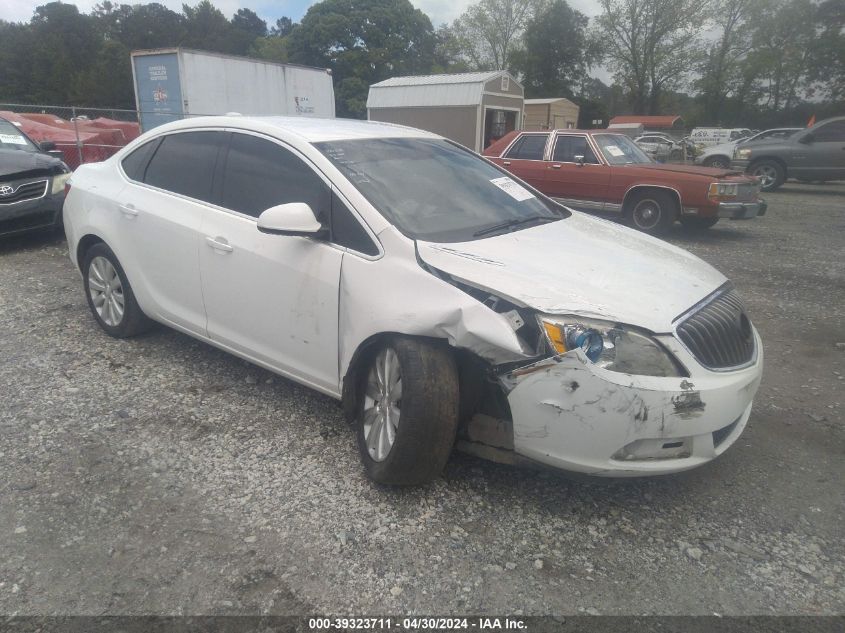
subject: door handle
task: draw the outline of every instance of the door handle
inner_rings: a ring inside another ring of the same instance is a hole
[[[560,164],[552,164],[550,167],[553,169],[561,169],[562,165]]]
[[[119,207],[122,214],[128,218],[133,218],[139,215],[139,211],[135,208],[133,204],[129,203],[125,204],[121,204]]]
[[[224,238],[220,237],[215,238],[211,237],[206,237],[206,242],[208,246],[218,251],[228,253],[233,251],[233,247],[229,245],[227,241]]]
[[[511,161],[503,161],[503,165],[507,166],[511,165]]]

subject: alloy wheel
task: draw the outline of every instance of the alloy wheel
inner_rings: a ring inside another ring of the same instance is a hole
[[[762,188],[767,188],[776,182],[778,175],[776,169],[770,165],[760,165],[753,170],[753,175],[759,178],[760,182]]]
[[[99,317],[107,326],[116,327],[120,324],[123,318],[125,309],[125,300],[122,283],[116,269],[109,260],[101,256],[97,256],[91,260],[88,270],[88,288],[93,305]]]
[[[371,458],[375,461],[380,462],[386,459],[395,441],[401,413],[402,381],[399,359],[393,349],[387,347],[378,354],[370,370],[367,380],[363,410],[363,428],[367,449]]]

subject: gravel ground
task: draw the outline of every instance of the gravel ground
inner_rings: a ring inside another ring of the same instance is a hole
[[[441,479],[424,488],[395,490],[374,485],[363,476],[351,431],[334,401],[165,328],[129,342],[110,339],[94,325],[61,238],[44,235],[0,242],[0,465],[0,614],[298,614],[471,613],[580,614],[840,614],[845,612],[845,541],[843,534],[845,359],[845,185],[790,185],[770,195],[767,217],[742,224],[724,221],[705,235],[690,238],[677,229],[667,239],[700,255],[734,279],[766,344],[767,367],[749,427],[738,443],[719,460],[690,473],[651,480],[597,481],[511,468],[455,454]]]

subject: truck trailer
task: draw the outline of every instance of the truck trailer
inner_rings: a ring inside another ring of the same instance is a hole
[[[235,112],[245,115],[275,115],[332,118],[336,115],[332,76],[330,70],[181,48],[132,51],[131,56],[136,102],[142,131],[147,131],[159,125],[188,116],[217,115]]]

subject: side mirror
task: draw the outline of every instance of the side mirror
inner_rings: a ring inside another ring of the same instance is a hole
[[[257,223],[258,230],[264,233],[277,235],[298,236],[318,238],[325,237],[327,232],[318,220],[310,206],[305,203],[288,203],[269,208],[260,214]]]
[[[39,149],[44,152],[48,152],[52,151],[56,149],[56,143],[53,141],[41,141],[39,144]]]
[[[798,139],[799,142],[803,144],[812,144],[815,140],[815,135],[811,132],[809,132]]]
[[[583,167],[585,163],[585,156],[583,155],[575,155],[574,158],[576,163],[579,167]]]

